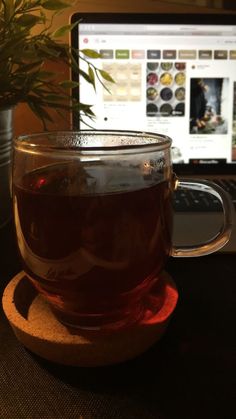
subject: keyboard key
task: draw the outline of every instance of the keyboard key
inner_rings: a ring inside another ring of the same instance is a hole
[[[220,202],[217,198],[210,194],[202,191],[196,191],[183,189],[179,189],[174,192],[173,203],[174,210],[177,212],[215,212],[222,211],[222,207]],[[233,202],[236,206],[236,182],[234,179],[224,180],[226,179],[217,180],[219,179],[213,181],[220,186],[228,192],[231,197]]]

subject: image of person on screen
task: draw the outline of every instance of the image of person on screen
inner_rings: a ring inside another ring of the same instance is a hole
[[[193,134],[199,133],[204,134],[227,134],[228,128],[228,103],[227,98],[229,94],[229,78],[192,78],[190,82],[190,133]]]
[[[207,101],[205,94],[208,89],[208,86],[204,83],[203,79],[192,78],[191,81],[190,105],[190,132],[198,132],[198,130],[204,128],[206,124],[205,123],[204,118],[206,113],[207,107],[206,109]]]

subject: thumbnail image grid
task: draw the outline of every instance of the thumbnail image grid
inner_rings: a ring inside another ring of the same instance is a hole
[[[146,115],[151,117],[160,116],[173,117],[185,115],[185,94],[186,72],[186,62],[169,62],[153,61],[147,63],[146,70],[147,77],[146,80]]]
[[[111,83],[105,80],[104,84],[109,90],[103,89],[103,101],[106,102],[128,101],[132,102],[136,102],[141,101],[141,73],[142,69],[141,64],[137,63],[121,63],[114,62],[110,63],[103,63],[103,70],[109,73],[115,81],[115,83]]]

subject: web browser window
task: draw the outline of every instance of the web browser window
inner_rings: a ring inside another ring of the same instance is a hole
[[[82,102],[94,105],[93,110],[96,116],[95,121],[87,120],[79,127],[88,129],[87,122],[91,128],[105,129],[143,130],[169,135],[173,140],[173,163],[230,163],[236,160],[236,26],[225,25],[167,24],[91,23],[79,23],[79,49],[88,48],[93,49],[101,53],[101,58],[89,61],[96,66],[108,72],[114,78],[115,84],[105,81],[103,86],[97,82],[96,91],[81,77],[79,93]],[[87,68],[86,62],[80,61],[81,68]]]

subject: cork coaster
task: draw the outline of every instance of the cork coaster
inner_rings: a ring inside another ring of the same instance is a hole
[[[153,315],[150,309],[145,313],[144,318],[140,322],[121,331],[96,336],[90,333],[83,333],[74,330],[70,330],[58,321],[52,312],[48,304],[41,295],[40,296],[29,280],[25,276],[24,272],[19,272],[10,282],[5,289],[2,301],[5,314],[18,340],[27,348],[34,353],[50,361],[66,365],[90,367],[108,365],[123,362],[139,355],[160,339],[166,328],[177,303],[178,293],[175,284],[169,275],[165,271],[163,274],[164,286],[163,303],[157,314]],[[155,290],[152,290],[151,300],[155,302]]]

